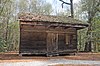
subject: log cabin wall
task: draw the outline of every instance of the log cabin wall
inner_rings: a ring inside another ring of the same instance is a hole
[[[66,54],[72,52],[70,53],[75,53],[77,50],[77,30],[85,28],[89,26],[89,24],[81,21],[79,20],[64,16],[63,17],[61,16],[46,15],[42,15],[27,13],[20,13],[18,19],[19,17],[20,25],[20,42],[19,53],[22,54],[44,54],[51,55],[56,53],[59,54],[63,52]]]
[[[35,32],[35,29],[44,29],[43,25],[42,27],[40,26],[41,27],[37,26],[29,25],[25,24],[21,24],[20,27],[21,28],[20,33],[21,31],[20,36],[21,37],[20,40],[21,38],[20,42],[21,46],[20,44],[20,52],[23,53],[32,53],[30,54],[34,53],[32,54],[37,53],[45,53],[47,51],[46,42],[47,36],[46,38],[47,34],[45,31],[41,31],[37,30]]]
[[[21,31],[20,35],[21,34],[20,38],[21,36],[20,43],[20,53],[24,53],[28,54],[26,53],[37,54],[50,54],[62,52],[62,51],[66,53],[67,50],[73,51],[73,50],[77,49],[77,42],[76,40],[77,38],[76,34],[77,32],[76,28],[72,28],[68,27],[66,28],[62,26],[54,27],[56,26],[51,26],[50,24],[46,23],[46,24],[42,22],[20,22],[20,30],[21,28],[20,33]]]
[[[59,33],[58,36],[58,50],[61,51],[68,50],[72,50],[77,49],[77,38],[76,34],[77,32],[75,31],[78,31],[74,28],[68,28],[66,31],[66,33]]]

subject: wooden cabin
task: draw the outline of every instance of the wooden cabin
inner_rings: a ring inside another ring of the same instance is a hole
[[[35,54],[39,55],[40,54],[44,54],[48,56],[63,54],[76,53],[77,51],[77,30],[82,29],[88,26],[88,24],[84,22],[74,19],[70,17],[55,16],[49,15],[39,15],[27,13],[23,13],[25,14],[21,14],[19,15],[20,27],[20,38],[19,53],[20,55],[29,54]]]

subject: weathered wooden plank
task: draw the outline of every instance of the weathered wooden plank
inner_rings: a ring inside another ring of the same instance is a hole
[[[26,30],[31,31],[35,30],[42,31],[40,30],[49,31],[58,31],[62,32],[60,31],[65,32],[75,32],[76,30],[76,28],[69,28],[65,29],[61,27],[57,28],[55,28],[55,29],[51,27],[52,28],[47,28],[44,26],[35,26],[23,25],[21,28],[21,30]]]
[[[35,49],[40,50],[45,49],[46,51],[46,47],[44,46],[21,46],[22,49],[26,49],[25,48],[34,50]]]
[[[54,33],[48,33],[47,36],[47,51],[50,53],[57,52],[58,50],[58,34]]]
[[[25,44],[30,45],[34,45],[32,46],[37,45],[41,45],[39,46],[43,45],[46,45],[46,42],[44,41],[31,41],[33,42],[27,41],[21,41],[21,42],[24,46]]]
[[[32,54],[37,53],[39,53],[44,52],[42,53],[46,53],[48,52],[44,49],[40,50],[34,49],[28,49],[24,48],[26,49],[21,49],[21,53],[34,53]]]
[[[44,25],[51,26],[55,26],[62,27],[60,26],[66,27],[79,28],[85,28],[86,26],[85,25],[75,24],[71,24],[59,23],[51,23],[47,22],[49,23],[45,22],[20,22],[22,26],[23,25],[39,25],[46,26]]]
[[[21,32],[21,40],[25,40],[23,39],[33,41],[35,40],[36,41],[45,41],[46,39],[46,33],[44,32],[33,32],[23,31],[25,32]]]
[[[71,32],[63,31],[55,31],[43,30],[37,30],[33,29],[35,30],[22,30],[22,32],[40,32],[53,33],[68,33],[75,34],[75,32]]]

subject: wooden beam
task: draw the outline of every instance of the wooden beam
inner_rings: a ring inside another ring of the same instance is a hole
[[[76,33],[74,32],[62,31],[56,31],[52,30],[54,31],[44,30],[20,30],[23,32],[40,32],[53,33],[74,33],[72,34]]]
[[[66,27],[79,28],[80,29],[81,28],[85,28],[87,26],[83,25],[73,24],[68,24],[60,23],[62,24],[56,23],[49,23],[51,24],[45,23],[46,24],[42,23],[38,23],[38,24],[34,22],[33,23],[31,22],[21,22],[21,25],[29,25],[33,26],[31,25],[36,26],[44,26],[48,28],[53,27],[55,28],[60,27],[65,27],[66,29]]]

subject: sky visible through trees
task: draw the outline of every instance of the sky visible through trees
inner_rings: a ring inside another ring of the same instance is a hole
[[[63,3],[61,1],[57,0],[46,0],[46,2],[50,2],[48,3],[52,4],[52,6],[53,10],[54,10],[52,14],[55,14],[57,12],[62,12],[63,10],[63,12],[69,10],[70,10],[70,6],[65,4],[64,5],[63,9],[61,4]],[[74,4],[79,2],[81,0],[73,0],[73,2]],[[70,3],[70,0],[62,0],[69,3]],[[67,9],[68,10],[66,10],[66,9]]]

